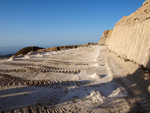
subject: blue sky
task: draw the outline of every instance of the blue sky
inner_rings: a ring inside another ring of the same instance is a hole
[[[30,46],[53,45],[63,45],[84,44],[90,42],[98,42],[104,30],[113,29],[115,23],[119,21],[123,16],[129,15],[140,7],[145,0],[0,0],[0,46]]]

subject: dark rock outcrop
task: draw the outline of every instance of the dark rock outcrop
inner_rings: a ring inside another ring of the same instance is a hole
[[[31,47],[26,47],[22,49],[20,49],[16,54],[15,52],[14,56],[17,56],[21,54],[24,55],[32,51],[36,51],[40,49],[44,49],[43,48],[35,46]]]

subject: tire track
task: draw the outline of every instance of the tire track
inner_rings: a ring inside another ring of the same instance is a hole
[[[59,107],[53,106],[52,107],[46,106],[33,106],[35,107],[31,106],[30,106],[23,108],[9,111],[3,111],[0,113],[67,113],[67,112],[63,107]]]
[[[49,64],[59,65],[57,64],[66,65],[87,65],[87,63],[79,62],[67,62],[55,60],[43,60],[29,59],[24,59],[24,61],[38,62],[45,62]]]
[[[121,74],[125,72],[126,71],[122,69],[124,68],[121,68],[119,64],[111,58],[110,59],[110,64],[112,64],[116,64],[112,66],[112,65],[111,66],[111,67],[113,71],[114,75],[118,75],[114,77],[116,78],[123,77],[122,80],[124,84],[125,84],[127,88],[126,89],[132,93],[136,99],[142,106],[146,112],[150,112],[150,95],[145,92],[141,92],[141,88],[140,87],[144,86],[145,82],[143,80],[142,82],[142,78],[140,81],[136,81],[136,79],[131,76],[130,75],[130,80],[123,76],[126,76]],[[137,85],[135,84],[136,82],[137,84]]]
[[[19,85],[17,86],[27,86],[25,85],[30,86],[39,86],[48,87],[48,86],[52,88],[53,87],[60,87],[58,88],[69,86],[80,86],[84,84],[87,84],[87,82],[77,81],[59,81],[43,80],[27,80],[22,78],[9,75],[5,74],[1,74],[0,72],[0,87],[6,87]]]
[[[60,68],[50,67],[44,66],[44,68],[39,68],[41,67],[37,68],[31,67],[26,67],[29,69],[16,69],[4,70],[0,69],[0,72],[7,73],[14,72],[18,73],[27,72],[39,72],[44,73],[48,72],[59,73],[72,74],[76,74],[80,73],[80,70],[78,70],[74,69],[74,70],[69,68],[65,69],[64,68]]]

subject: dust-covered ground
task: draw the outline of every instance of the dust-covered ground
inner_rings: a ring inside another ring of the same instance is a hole
[[[103,113],[116,112],[123,113],[132,112],[130,113],[139,112],[149,112],[149,95],[148,88],[149,84],[148,80],[143,80],[142,77],[145,73],[137,64],[130,62],[126,62],[121,58],[112,53],[109,53],[105,46],[91,46],[89,47],[83,47],[75,49],[57,51],[45,52],[31,52],[23,57],[11,57],[10,59],[0,60],[0,112],[6,111],[24,113],[34,113],[38,112],[51,113],[92,113]],[[139,87],[142,85],[143,83],[143,87]]]

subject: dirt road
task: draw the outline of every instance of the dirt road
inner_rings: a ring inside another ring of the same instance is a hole
[[[45,52],[29,52],[26,56],[22,57],[13,57],[9,59],[0,60],[0,110],[1,112],[5,111],[29,113],[35,112],[56,113],[70,113],[74,112],[89,113],[100,113],[117,112],[121,113],[132,112],[150,112],[150,98],[149,94],[148,89],[150,83],[150,79],[144,80],[141,78],[146,74],[145,70],[142,70],[139,65],[132,62],[125,62],[122,58],[118,57],[113,53],[108,51],[106,46],[91,46],[89,47],[85,47],[74,49],[57,51]]]

